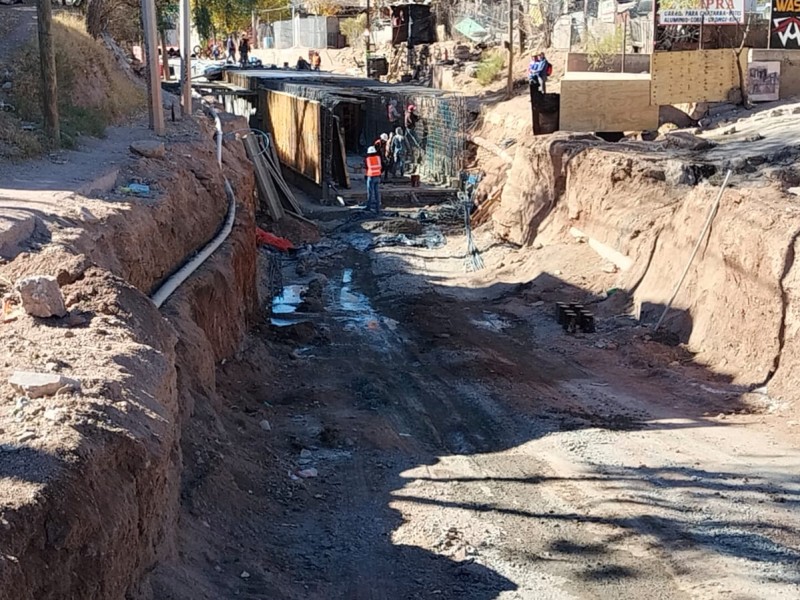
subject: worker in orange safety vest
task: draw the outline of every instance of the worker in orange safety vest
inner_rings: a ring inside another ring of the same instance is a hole
[[[382,165],[381,158],[375,146],[370,146],[367,151],[366,161],[366,173],[367,199],[366,210],[375,212],[376,214],[380,214],[380,184],[382,172]]]

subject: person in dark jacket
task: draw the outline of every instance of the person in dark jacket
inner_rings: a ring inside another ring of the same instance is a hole
[[[248,64],[250,47],[247,37],[243,36],[240,42],[239,46],[240,62],[242,66],[246,66]]]

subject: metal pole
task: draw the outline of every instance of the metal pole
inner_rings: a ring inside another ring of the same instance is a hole
[[[181,0],[180,5],[180,19],[181,23],[180,30],[181,39],[182,101],[183,116],[191,115],[192,111],[191,70],[191,41],[190,18],[190,7],[189,0]]]
[[[699,45],[698,49],[701,50],[703,49],[704,26],[704,14],[701,14],[700,28],[699,33]]]
[[[722,195],[729,182],[732,172],[728,169],[726,176],[713,205],[710,209],[704,226],[682,274],[674,289],[672,294],[661,316],[653,329],[658,330],[672,305],[685,279],[702,242],[705,237],[718,210]]]
[[[366,26],[365,45],[366,49],[365,56],[365,67],[366,77],[370,77],[369,64],[370,52],[371,30],[370,5],[370,0],[366,0]]]
[[[55,52],[51,30],[52,14],[51,0],[37,0],[37,24],[42,87],[42,107],[46,134],[54,147],[60,146],[61,139],[59,115],[57,101],[58,95],[56,71]]]
[[[507,93],[508,97],[511,97],[513,93],[513,53],[514,55],[513,44],[514,18],[513,9],[513,0],[509,0],[508,5],[508,61],[507,84]]]
[[[621,64],[621,73],[625,73],[626,46],[627,48],[627,32],[628,12],[626,11],[623,15],[623,39],[622,43]]]
[[[165,135],[165,125],[162,104],[161,84],[158,69],[158,43],[155,7],[154,0],[142,0],[141,6],[145,44],[146,58],[148,69],[148,90],[150,98],[150,128],[158,135]]]
[[[772,17],[773,11],[772,4],[771,0],[769,7],[769,13],[767,33],[767,49],[771,49],[772,28],[773,26]]]

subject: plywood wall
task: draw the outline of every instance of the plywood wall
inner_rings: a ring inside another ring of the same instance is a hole
[[[652,67],[651,104],[655,105],[676,104],[690,102],[720,102],[727,101],[732,89],[739,89],[739,76],[735,53],[730,49],[716,49],[673,52],[657,52],[652,55]],[[739,61],[745,74],[747,63],[747,51],[743,51]]]
[[[273,135],[279,160],[284,164],[318,184],[322,185],[322,168],[321,109],[319,102],[276,91],[263,90],[266,122]]]
[[[650,105],[650,77],[645,75],[599,73],[566,73],[561,82],[559,129],[569,131],[606,132],[654,130],[658,128],[658,107]]]
[[[749,58],[750,62],[777,61],[781,62],[780,83],[780,98],[783,99],[800,96],[800,50],[766,49],[751,49]]]

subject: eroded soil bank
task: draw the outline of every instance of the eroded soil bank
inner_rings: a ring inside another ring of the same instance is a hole
[[[130,160],[121,170],[111,191],[88,196],[72,195],[55,214],[35,213],[36,227],[23,252],[0,268],[3,283],[28,275],[51,275],[58,278],[70,314],[63,318],[36,319],[14,309],[0,326],[3,353],[1,394],[6,400],[0,419],[0,597],[10,599],[117,598],[152,597],[144,577],[160,561],[173,559],[176,547],[182,462],[181,429],[192,413],[195,399],[214,387],[214,363],[235,352],[256,309],[253,180],[239,141],[225,141],[225,171],[237,192],[237,217],[233,232],[219,252],[167,301],[161,314],[146,296],[191,254],[213,238],[229,207],[207,124],[177,124],[164,158]],[[58,373],[80,381],[80,391],[62,390],[52,397],[26,398],[5,382],[15,370]],[[152,193],[139,200],[115,190],[131,181],[149,182]],[[241,128],[239,121],[226,122],[227,129]]]

